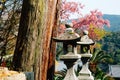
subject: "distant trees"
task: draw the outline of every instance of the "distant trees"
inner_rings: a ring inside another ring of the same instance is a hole
[[[102,45],[102,50],[106,51],[113,59],[114,60],[114,64],[120,64],[120,59],[119,61],[120,55],[120,40],[119,42],[120,38],[120,32],[111,32],[111,33],[105,36],[100,42]]]

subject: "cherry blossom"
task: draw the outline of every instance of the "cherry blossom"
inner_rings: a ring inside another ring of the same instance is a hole
[[[85,8],[83,7],[85,6],[80,3],[72,2],[67,2],[66,0],[62,0],[62,2],[60,12],[60,18],[66,20],[68,20],[71,14],[76,13],[80,15],[83,15],[81,13],[81,9]]]
[[[77,20],[73,20],[71,21],[73,25],[72,27],[76,29],[80,29],[81,31],[83,30],[87,30],[89,31],[89,35],[92,39],[97,40],[101,39],[105,34],[104,35],[105,30],[104,32],[104,27],[106,24],[109,28],[110,26],[110,22],[107,20],[103,18],[103,16],[102,12],[97,10],[92,10],[94,11],[90,11],[90,13],[85,15],[85,16],[78,17],[78,18]],[[68,2],[65,0],[62,2],[60,13],[60,17],[62,21],[62,19],[66,20],[64,21],[69,20],[70,14],[77,13],[80,15],[82,15],[81,10],[82,8],[83,10],[84,5],[83,5],[80,3],[72,2]],[[63,30],[65,29],[65,25],[63,29],[63,26],[60,26],[62,31]]]

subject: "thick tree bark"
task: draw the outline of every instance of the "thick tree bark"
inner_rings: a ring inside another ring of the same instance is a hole
[[[53,68],[54,64],[55,56],[55,52],[52,50],[55,50],[55,43],[52,43],[52,38],[51,40],[52,34],[57,33],[53,30],[56,30],[56,25],[54,25],[56,20],[56,12],[57,0],[23,0],[23,5],[21,17],[20,23],[18,36],[15,50],[14,54],[13,63],[14,70],[25,71],[31,71],[35,72],[35,80],[47,80],[47,74],[52,74],[50,73],[49,73],[51,69],[49,68]],[[48,80],[50,80],[49,78],[48,76]]]

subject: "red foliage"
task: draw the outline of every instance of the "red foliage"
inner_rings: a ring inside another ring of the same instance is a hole
[[[87,29],[89,29],[90,25],[93,25],[94,26],[102,29],[104,26],[105,25],[107,25],[109,27],[110,26],[109,21],[102,18],[103,14],[99,11],[97,10],[93,10],[95,11],[90,11],[92,12],[84,17],[80,18],[80,19],[75,25],[73,22],[74,26],[72,27],[77,28],[78,28],[86,26]]]
[[[91,10],[90,14],[86,15],[86,16],[79,19],[77,23],[74,22],[73,24],[73,28],[76,28],[82,30],[88,30],[89,31],[89,35],[92,39],[96,40],[100,40],[105,34],[104,33],[106,32],[103,31],[104,27],[104,25],[108,25],[106,26],[110,27],[110,24],[108,20],[103,19],[102,15],[103,17],[103,15],[100,11],[96,10],[92,11]]]

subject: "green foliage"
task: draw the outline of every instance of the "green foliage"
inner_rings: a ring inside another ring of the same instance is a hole
[[[114,60],[113,60],[111,56],[104,51],[97,49],[96,48],[92,54],[92,58],[90,60],[90,65],[89,63],[90,67],[89,65],[91,71],[94,75],[96,79],[100,79],[99,78],[102,80],[105,80],[101,78],[105,77],[102,75],[107,75],[105,73],[109,71],[109,69],[108,65],[112,63],[113,63]]]
[[[94,76],[95,78],[95,80],[114,80],[114,79],[105,73],[99,68],[97,68],[97,70]]]
[[[106,53],[104,52],[106,51],[102,51],[95,49],[95,50],[92,55],[93,55],[90,61],[92,63],[98,63],[96,64],[103,62],[108,62],[111,63],[109,62],[111,58],[111,56],[110,56]]]
[[[77,65],[77,69],[75,71],[76,76],[79,76],[79,73],[82,67],[79,65]]]
[[[56,73],[55,72],[54,79],[55,80],[63,80],[67,72],[67,69],[64,69],[60,71]]]
[[[59,60],[59,57],[62,53],[63,55],[63,47],[62,43],[58,43],[57,45],[56,56],[56,60]]]
[[[60,77],[56,75],[54,76],[54,80],[63,80],[63,77]]]
[[[105,36],[100,42],[102,45],[102,50],[106,51],[107,52],[109,56],[111,56],[114,61],[114,64],[120,64],[120,59],[119,61],[120,55],[120,32],[112,32],[112,33]]]

